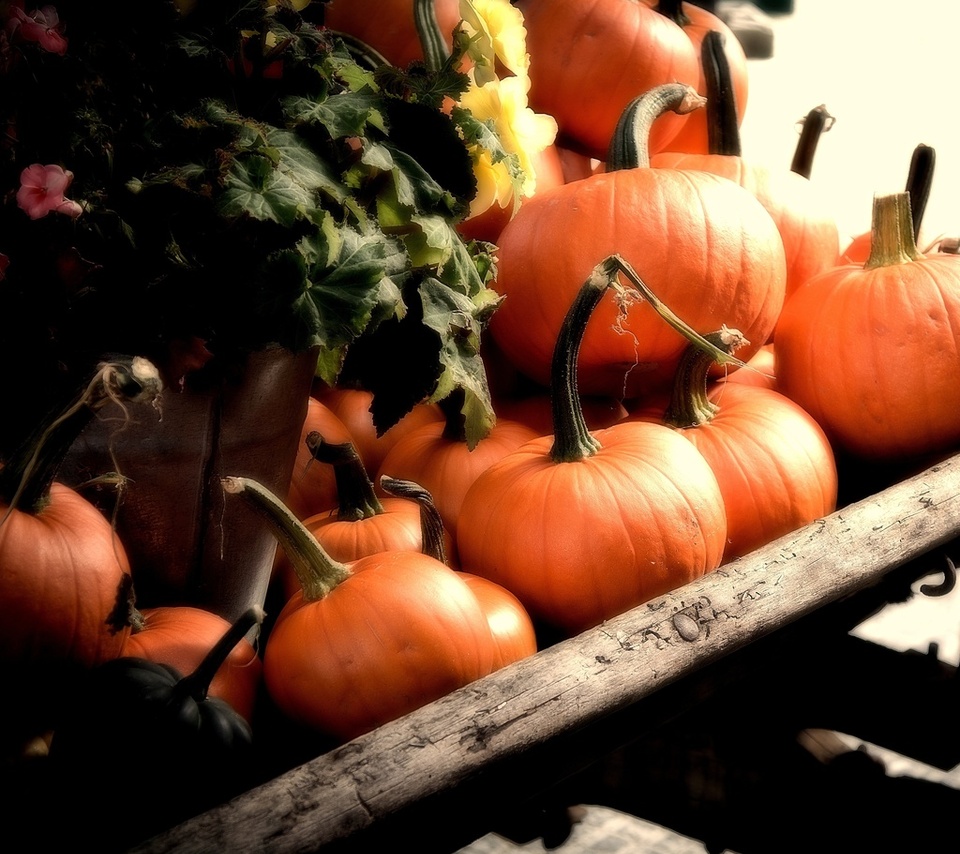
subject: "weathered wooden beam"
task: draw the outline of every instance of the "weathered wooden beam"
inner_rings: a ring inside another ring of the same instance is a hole
[[[389,819],[412,804],[474,780],[493,764],[514,758],[643,700],[669,685],[824,606],[872,586],[887,573],[957,537],[960,532],[960,454],[812,524],[679,589],[476,682],[280,776],[135,848],[135,852],[207,852],[213,850],[276,852],[320,851]]]

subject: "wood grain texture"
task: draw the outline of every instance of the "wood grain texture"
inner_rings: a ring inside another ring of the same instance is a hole
[[[288,772],[230,802],[166,832],[134,849],[139,853],[228,851],[299,852],[328,850],[418,802],[483,777],[485,770],[603,719],[820,608],[876,584],[885,574],[955,538],[960,530],[960,454],[812,524],[679,589],[502,670]]]

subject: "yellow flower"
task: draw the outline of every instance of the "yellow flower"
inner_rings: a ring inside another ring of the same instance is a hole
[[[516,190],[523,196],[533,195],[536,185],[536,175],[532,155],[541,151],[555,140],[558,125],[552,116],[535,113],[527,104],[527,82],[525,77],[513,76],[500,80],[496,79],[482,86],[472,85],[463,95],[460,102],[476,118],[484,122],[491,120],[505,152],[515,156],[524,176],[517,182],[505,161],[494,161],[490,151],[482,150],[476,153],[474,170],[478,181],[478,193],[471,207],[471,215],[479,214],[495,201],[502,207],[517,203]]]
[[[526,35],[522,12],[507,0],[460,0],[460,14],[464,24],[464,29],[473,39],[468,55],[474,63],[477,83],[482,86],[496,78],[495,65],[497,60],[507,69],[515,75],[526,77],[529,69],[529,56],[526,51]]]

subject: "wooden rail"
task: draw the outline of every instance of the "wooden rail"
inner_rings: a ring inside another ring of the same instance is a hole
[[[493,766],[520,758],[638,703],[681,679],[824,606],[875,585],[885,575],[960,535],[960,454],[812,524],[679,589],[476,682],[280,776],[133,849],[137,852],[298,852],[335,850],[422,801],[457,792],[474,793]]]

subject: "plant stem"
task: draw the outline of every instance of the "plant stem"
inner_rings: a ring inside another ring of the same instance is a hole
[[[311,431],[304,440],[315,460],[333,466],[339,502],[338,518],[345,521],[356,521],[384,513],[384,509],[375,493],[374,487],[353,442],[347,442],[338,444],[326,442],[318,431]]]
[[[222,487],[227,494],[241,495],[265,519],[289,558],[301,584],[304,601],[313,601],[321,599],[350,575],[349,567],[345,564],[335,560],[328,555],[314,536],[274,493],[256,481],[245,477],[229,476],[221,480]]]
[[[151,362],[141,357],[123,356],[100,364],[96,373],[74,400],[65,410],[42,422],[0,470],[0,496],[7,504],[7,513],[15,508],[34,513],[39,512],[46,502],[56,471],[70,447],[94,415],[108,403],[115,402],[123,408],[130,403],[156,403],[163,388],[159,373]]]
[[[442,518],[429,491],[413,481],[392,478],[383,474],[380,479],[380,486],[391,495],[415,501],[419,504],[420,514],[422,544],[421,551],[446,565],[447,559],[444,541],[444,527]]]
[[[208,689],[214,677],[233,649],[247,634],[255,626],[261,625],[264,618],[264,610],[258,606],[253,606],[245,611],[227,630],[192,673],[182,678],[177,684],[175,694],[179,696],[188,696],[199,703],[206,699]]]
[[[555,462],[576,462],[594,454],[600,447],[600,443],[590,432],[585,424],[578,394],[576,365],[584,331],[593,311],[608,288],[614,290],[622,311],[626,311],[631,303],[643,298],[668,325],[720,364],[735,364],[743,368],[745,363],[701,335],[676,315],[656,296],[627,262],[620,255],[610,255],[596,266],[582,286],[566,315],[556,342],[551,370],[551,399],[553,414],[554,442],[549,455]],[[617,280],[622,273],[635,289],[629,292]]]
[[[655,10],[665,17],[671,20],[682,28],[690,24],[690,20],[683,10],[683,4],[682,0],[659,0],[654,7]]]
[[[714,356],[706,351],[697,343],[691,342],[685,350],[678,367],[672,391],[671,400],[664,417],[665,423],[678,428],[696,427],[708,423],[714,418],[719,407],[708,399],[707,388],[709,371],[715,362]],[[748,342],[739,330],[724,327],[719,330],[702,336],[709,342],[726,353],[730,354]]]
[[[874,197],[871,231],[871,249],[869,257],[864,265],[864,269],[901,264],[923,259],[915,241],[909,194],[905,191],[899,193],[879,194]]]
[[[915,241],[919,236],[922,220],[930,194],[935,167],[935,149],[930,146],[920,143],[913,151],[910,164],[906,186],[909,197],[913,221],[913,232]]]
[[[807,178],[811,175],[814,156],[822,134],[830,130],[836,119],[829,113],[824,105],[819,105],[811,110],[803,120],[799,139],[794,154],[790,170]]]
[[[742,156],[742,146],[738,121],[736,97],[728,59],[723,47],[723,36],[719,32],[711,31],[706,34],[701,45],[701,64],[706,82],[708,149],[711,154]]]
[[[413,11],[415,19],[415,23],[427,69],[433,72],[441,70],[450,56],[450,52],[447,47],[444,35],[440,30],[435,9],[435,0],[414,0]]]
[[[682,115],[703,107],[706,101],[691,85],[672,83],[654,87],[633,100],[622,112],[612,137],[606,163],[607,171],[650,166],[649,137],[652,125],[656,118],[669,110]]]

